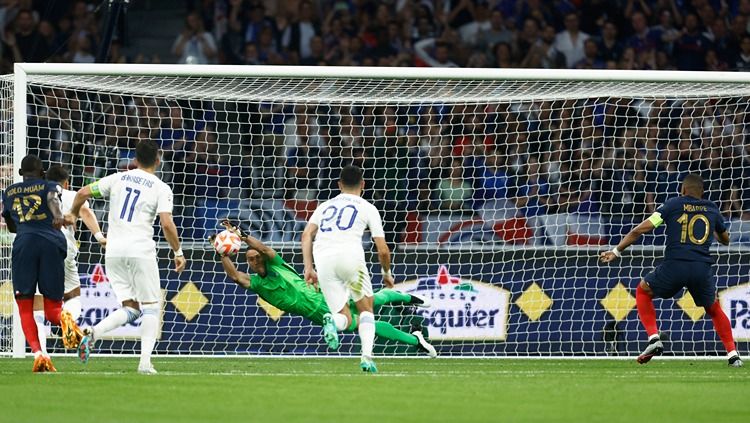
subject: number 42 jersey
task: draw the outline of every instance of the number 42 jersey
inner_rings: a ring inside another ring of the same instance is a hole
[[[106,257],[150,257],[156,255],[153,227],[156,217],[160,213],[173,213],[173,194],[171,188],[155,175],[139,169],[109,175],[90,185],[93,196],[98,197],[109,198],[108,227]]]
[[[16,183],[8,187],[2,195],[3,217],[12,219],[16,226],[17,232],[16,241],[23,239],[26,234],[35,234],[43,237],[65,250],[66,246],[65,239],[61,231],[52,226],[53,216],[48,205],[48,193],[54,193],[59,199],[62,189],[58,183],[40,179],[27,179],[22,182]]]
[[[384,237],[381,217],[377,209],[370,203],[359,196],[348,194],[339,194],[339,195],[319,205],[311,217],[309,222],[318,225],[318,231],[315,238],[313,249],[315,257],[325,257],[338,255],[360,257],[364,262],[364,250],[362,244],[362,239],[365,229],[369,229],[372,237]]]

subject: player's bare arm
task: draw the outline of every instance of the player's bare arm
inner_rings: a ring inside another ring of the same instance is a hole
[[[307,283],[317,287],[318,283],[318,277],[314,268],[313,255],[313,242],[319,226],[313,223],[308,223],[302,234],[301,238],[304,267],[304,278]]]
[[[725,231],[720,233],[715,231],[714,236],[715,234],[715,239],[723,245],[728,246],[730,243],[729,231]]]
[[[378,254],[378,258],[381,265],[382,278],[384,283],[387,288],[394,288],[394,279],[391,270],[391,263],[390,250],[384,237],[377,237],[373,239]]]
[[[81,208],[82,208],[85,202],[93,196],[92,190],[89,186],[85,186],[77,191],[70,212],[65,217],[65,224],[70,225],[75,224],[79,216]]]
[[[99,243],[103,246],[106,246],[107,239],[102,233],[98,220],[95,214],[91,208],[85,205],[80,209],[80,217],[84,224],[91,232]]]
[[[165,236],[174,254],[174,269],[178,274],[182,272],[186,265],[186,260],[182,251],[176,226],[173,220],[172,213],[167,212],[159,213],[160,223]]]
[[[613,261],[620,257],[622,251],[623,251],[639,239],[643,235],[655,230],[655,226],[651,219],[651,218],[645,220],[629,232],[613,250],[600,253],[600,261],[604,263],[608,263]]]
[[[62,211],[62,205],[58,193],[54,192],[47,192],[47,198],[48,206],[53,217],[52,225],[57,229],[67,225],[64,215]]]
[[[262,255],[269,259],[275,258],[277,254],[275,250],[251,235],[246,233],[238,226],[236,226],[228,220],[223,220],[222,224],[226,229],[235,233],[251,248],[257,251]]]
[[[17,229],[15,223],[12,219],[10,213],[4,212],[3,217],[9,232],[14,233],[16,233]]]
[[[248,290],[250,286],[250,276],[244,272],[240,272],[236,267],[232,259],[227,256],[222,256],[221,261],[222,265],[227,276],[233,281],[240,286]]]

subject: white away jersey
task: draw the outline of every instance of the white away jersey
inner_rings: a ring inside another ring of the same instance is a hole
[[[106,257],[148,257],[156,254],[153,227],[157,214],[164,212],[173,213],[173,194],[171,188],[154,175],[139,169],[135,169],[125,172],[113,174],[103,178],[92,186],[93,195],[109,198],[109,206]]]
[[[349,255],[354,254],[364,259],[364,250],[362,244],[362,239],[364,231],[369,228],[372,238],[384,237],[381,217],[377,209],[372,204],[358,196],[347,194],[340,194],[318,206],[310,219],[310,223],[316,224],[319,228],[314,241],[313,251],[316,257],[345,254]]]
[[[77,223],[76,225],[64,226],[61,229],[66,239],[68,250],[72,250],[78,253],[78,247],[75,234]],[[63,189],[61,196],[61,206],[63,214],[70,213],[76,193],[76,191],[71,191],[71,190]],[[89,203],[87,200],[82,207],[89,208]]]

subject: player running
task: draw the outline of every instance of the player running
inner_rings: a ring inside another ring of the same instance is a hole
[[[109,198],[109,234],[105,258],[107,273],[116,298],[122,303],[122,307],[111,314],[91,328],[86,328],[78,351],[82,362],[87,362],[95,340],[110,330],[134,321],[141,316],[141,350],[138,372],[142,374],[157,374],[151,362],[151,355],[155,345],[158,328],[158,316],[161,310],[161,293],[159,272],[153,230],[153,225],[158,214],[165,236],[174,254],[175,272],[181,273],[186,263],[172,216],[173,204],[173,194],[171,188],[157,177],[155,173],[160,164],[160,152],[154,140],[141,140],[136,147],[136,169],[107,176],[98,181],[83,188],[76,194],[70,214],[66,216],[66,222],[75,222],[86,200],[90,198]]]
[[[78,264],[76,260],[78,253],[78,243],[75,236],[76,224],[60,228],[65,237],[67,246],[67,253],[65,261],[63,308],[71,314],[73,320],[77,321],[81,314],[80,287],[80,280],[78,270]],[[48,181],[56,182],[62,187],[61,198],[61,207],[64,214],[69,213],[72,206],[76,191],[69,190],[69,174],[64,167],[57,165],[50,167],[45,174]],[[106,246],[106,239],[101,230],[95,214],[89,207],[88,201],[81,208],[81,219],[97,240],[102,246]],[[42,352],[46,355],[46,331],[44,325],[44,314],[42,297],[37,289],[34,307],[34,315],[38,330],[39,339]]]
[[[305,282],[320,286],[329,309],[335,314],[324,316],[324,336],[329,345],[338,346],[338,332],[352,326],[353,320],[348,304],[349,299],[353,300],[359,313],[359,334],[362,352],[360,366],[363,371],[375,373],[377,369],[373,360],[373,348],[375,332],[375,324],[373,310],[373,291],[362,244],[363,232],[369,228],[381,264],[383,281],[387,288],[393,287],[393,279],[390,268],[390,251],[386,243],[380,214],[372,204],[361,198],[364,182],[361,169],[354,166],[346,166],[341,171],[338,184],[341,194],[319,205],[311,217],[302,235],[302,244]]]
[[[227,222],[222,222],[226,227],[238,234],[249,247],[245,256],[250,269],[256,273],[252,276],[237,270],[231,257],[223,256],[221,261],[227,276],[240,286],[253,291],[261,298],[278,309],[291,314],[301,316],[319,325],[324,325],[326,316],[331,314],[322,294],[306,284],[304,280],[276,251]],[[375,320],[375,334],[380,337],[414,346],[425,352],[432,358],[438,356],[435,348],[425,340],[421,331],[416,330],[411,334],[398,330],[389,323]],[[374,307],[378,308],[386,304],[407,304],[422,307],[428,307],[426,300],[421,297],[388,289],[384,289],[374,294]],[[356,317],[358,312],[354,303],[350,301],[348,307],[355,318],[353,322],[346,330],[354,331],[357,326]],[[339,346],[334,344],[334,350]]]
[[[43,297],[43,305],[46,317],[52,324],[62,326],[62,338],[65,348],[77,348],[81,338],[81,333],[69,312],[62,309],[64,290],[64,261],[66,257],[66,241],[60,229],[64,223],[64,216],[61,207],[60,198],[61,188],[57,182],[43,180],[44,174],[41,160],[33,155],[28,155],[22,159],[20,173],[24,181],[12,185],[2,194],[3,215],[9,231],[17,234],[14,240],[12,250],[12,282],[21,322],[22,330],[35,358],[32,372],[56,371],[49,356],[42,352],[33,311],[34,294],[38,288]]]
[[[707,315],[711,317],[715,328],[727,352],[728,364],[733,367],[742,367],[743,363],[736,350],[730,322],[716,299],[711,267],[713,261],[709,249],[715,237],[724,245],[729,245],[729,234],[719,210],[715,204],[702,198],[704,190],[702,177],[689,173],[682,182],[681,196],[667,201],[654,213],[624,237],[618,245],[610,251],[601,253],[600,260],[607,263],[621,257],[622,251],[632,244],[643,234],[647,233],[666,222],[666,244],[664,261],[642,279],[636,290],[636,303],[639,317],[649,337],[649,344],[637,359],[640,364],[647,363],[651,358],[663,354],[664,347],[659,337],[654,306],[651,298],[671,298],[685,286],[697,305],[704,307]]]

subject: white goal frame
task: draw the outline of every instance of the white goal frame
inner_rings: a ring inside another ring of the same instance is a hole
[[[25,154],[27,145],[27,99],[28,77],[34,75],[156,76],[259,78],[263,77],[282,78],[355,79],[359,78],[391,80],[415,79],[449,81],[522,81],[633,82],[666,83],[673,82],[750,84],[750,73],[730,72],[635,71],[629,70],[520,69],[439,68],[337,67],[298,66],[182,65],[158,64],[94,64],[16,63],[14,67],[13,130],[13,165],[15,182],[21,179],[16,170]],[[14,301],[12,357],[24,357],[26,348],[17,308]],[[634,247],[634,249],[652,249],[656,247]],[[509,247],[535,249],[541,247]]]

